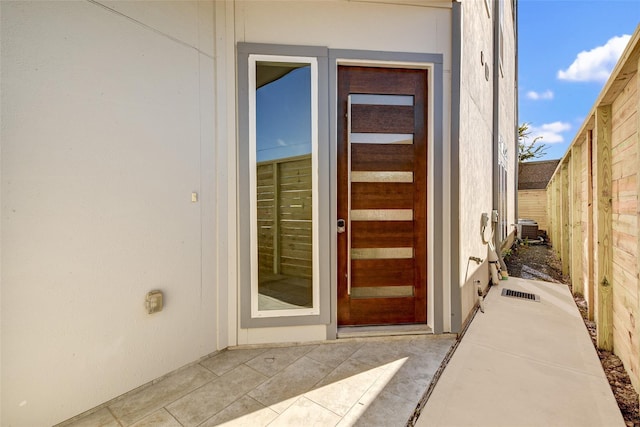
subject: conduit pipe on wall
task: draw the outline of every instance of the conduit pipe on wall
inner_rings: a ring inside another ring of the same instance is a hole
[[[492,173],[492,204],[495,210],[499,205],[500,188],[499,185],[500,180],[499,159],[499,136],[500,132],[499,123],[499,105],[500,97],[499,84],[500,50],[499,52],[500,42],[500,1],[493,1],[494,9],[492,14],[493,26],[493,80],[493,99],[492,112],[493,116],[492,125],[492,144],[493,150]],[[495,247],[499,247],[500,243],[500,238],[499,233],[493,233],[493,240]]]
[[[499,147],[500,125],[499,107],[500,103],[500,40],[502,36],[501,32],[500,23],[501,18],[500,11],[500,1],[493,1],[494,9],[492,17],[493,21],[493,81],[493,119],[492,123],[493,129],[493,163],[492,161],[493,177],[492,181],[493,186],[492,203],[494,207],[494,212],[499,212],[498,208],[500,201],[500,176],[499,159],[500,151]],[[499,266],[506,271],[506,265],[502,259],[500,250],[502,243],[500,233],[493,233],[493,249],[498,259]],[[498,218],[492,215],[492,227],[498,222]],[[516,8],[514,3],[514,14]]]

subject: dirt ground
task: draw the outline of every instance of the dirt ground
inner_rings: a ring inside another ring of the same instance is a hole
[[[549,246],[545,243],[538,244],[516,245],[505,254],[505,262],[510,276],[558,282],[570,285],[568,278],[563,276],[561,270],[561,264]],[[596,348],[605,373],[627,426],[640,426],[639,404],[638,395],[635,391],[621,361],[617,356],[610,352]],[[595,348],[596,338],[596,329],[595,322],[588,320],[587,304],[582,296],[574,296],[578,308],[583,318]]]

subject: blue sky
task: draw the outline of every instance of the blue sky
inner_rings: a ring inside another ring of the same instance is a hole
[[[561,158],[592,107],[624,47],[640,22],[640,0],[519,0],[519,123],[530,123],[531,136],[543,135],[542,141],[547,147],[547,154],[539,160]]]
[[[278,159],[311,153],[311,93],[310,84],[311,80],[310,65],[292,71],[281,78],[259,88],[256,93],[256,118],[257,162]]]

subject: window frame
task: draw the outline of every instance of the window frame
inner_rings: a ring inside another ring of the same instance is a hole
[[[284,45],[238,42],[236,54],[237,109],[236,113],[237,133],[235,140],[237,155],[237,187],[238,225],[237,229],[238,243],[237,284],[239,329],[245,329],[317,325],[330,324],[331,302],[331,232],[330,221],[333,204],[331,197],[330,176],[335,172],[329,161],[329,123],[328,48],[319,46]],[[276,57],[294,57],[315,58],[317,62],[317,122],[315,126],[317,137],[317,163],[315,167],[317,179],[317,198],[312,201],[317,214],[318,231],[316,234],[318,241],[316,248],[318,261],[314,266],[318,282],[317,303],[317,314],[302,313],[295,309],[292,315],[263,316],[255,317],[252,313],[252,265],[257,263],[252,261],[251,223],[250,166],[249,98],[249,55]]]
[[[258,318],[316,315],[320,313],[319,282],[318,271],[319,255],[318,246],[319,242],[318,211],[318,111],[318,62],[317,57],[256,54],[249,54],[248,58],[249,120],[249,151],[250,211],[251,272],[251,318]],[[257,215],[257,125],[257,106],[256,67],[258,62],[310,64],[310,74],[311,96],[310,100],[311,124],[312,193],[312,308],[304,308],[273,310],[260,310],[258,298],[258,244]]]
[[[508,236],[508,170],[509,158],[507,146],[502,136],[499,136],[498,151],[499,184],[499,194],[498,209],[499,215],[498,230],[498,237],[501,242],[505,241]]]

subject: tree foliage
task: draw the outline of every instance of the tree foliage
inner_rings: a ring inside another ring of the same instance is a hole
[[[544,144],[537,142],[542,139],[542,136],[535,137],[532,142],[528,142],[531,132],[529,129],[530,124],[526,122],[523,123],[518,126],[518,159],[520,163],[532,159],[540,158],[545,155],[548,147]]]

